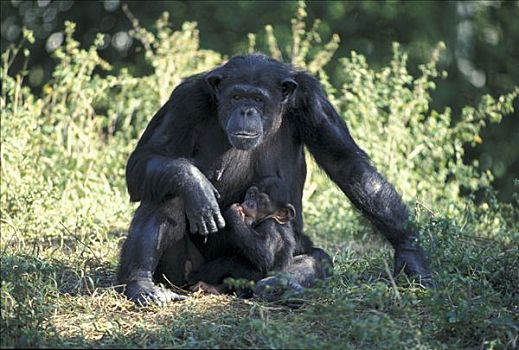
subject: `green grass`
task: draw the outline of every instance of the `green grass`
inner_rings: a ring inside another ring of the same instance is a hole
[[[401,193],[412,209],[414,224],[429,257],[438,288],[426,291],[402,276],[392,281],[392,251],[377,232],[348,204],[348,200],[324,175],[310,158],[304,200],[306,232],[335,258],[334,276],[323,284],[307,291],[293,308],[284,303],[266,303],[226,296],[189,295],[188,299],[163,308],[138,308],[115,291],[114,281],[119,251],[136,206],[129,202],[124,180],[125,162],[148,121],[181,78],[212,68],[224,60],[220,54],[199,48],[197,26],[189,22],[176,32],[167,25],[167,18],[159,19],[155,35],[136,25],[135,38],[144,42],[144,53],[152,74],[135,78],[127,69],[115,72],[98,56],[95,46],[83,50],[73,38],[74,24],[66,23],[66,43],[53,54],[58,64],[38,97],[23,84],[27,71],[10,72],[11,59],[29,57],[29,50],[12,48],[2,53],[0,229],[1,295],[1,347],[151,347],[356,348],[448,348],[517,348],[519,323],[519,195],[510,205],[497,202],[490,186],[492,173],[479,171],[477,164],[463,163],[465,147],[482,142],[479,132],[488,122],[497,122],[512,111],[519,89],[497,98],[485,96],[477,106],[467,106],[455,117],[450,109],[435,111],[430,109],[431,92],[442,73],[436,69],[442,46],[432,53],[431,61],[418,68],[422,75],[413,78],[406,70],[406,56],[395,43],[394,56],[387,66],[377,70],[370,68],[364,57],[355,53],[340,59],[344,86],[332,87],[323,68],[338,46],[338,36],[323,46],[315,30],[306,31],[304,5],[300,6],[293,24],[294,47],[283,51],[293,62],[317,75],[361,146],[367,150],[377,167]],[[276,56],[281,52],[269,26],[266,51]],[[25,40],[32,42],[32,33],[24,32]]]
[[[281,303],[265,303],[228,296],[210,296],[199,293],[190,294],[189,299],[163,308],[138,308],[113,290],[118,247],[124,235],[114,233],[107,236],[105,241],[93,242],[87,247],[74,238],[62,243],[36,244],[22,248],[7,246],[2,254],[2,347],[179,347],[342,348],[474,348],[478,347],[514,348],[517,340],[517,310],[518,290],[515,282],[519,277],[519,249],[493,241],[481,242],[458,235],[456,230],[444,231],[445,222],[430,222],[430,228],[436,237],[434,242],[426,241],[425,246],[430,253],[438,289],[425,290],[401,277],[393,287],[388,271],[392,266],[392,253],[377,238],[361,245],[356,240],[328,250],[335,251],[335,274],[330,280],[304,294],[300,308],[290,308]]]

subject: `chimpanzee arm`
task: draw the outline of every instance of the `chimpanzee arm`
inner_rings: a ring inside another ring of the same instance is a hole
[[[301,89],[297,103],[304,107],[298,107],[301,134],[304,142],[308,147],[318,163],[356,206],[384,233],[393,245],[398,244],[411,232],[405,228],[408,218],[408,211],[395,190],[375,169],[370,163],[368,157],[353,140],[345,123],[329,102],[316,79],[302,72],[297,78]]]
[[[380,230],[396,249],[396,259],[395,266],[396,270],[401,270],[405,265],[406,273],[429,279],[430,273],[423,252],[419,245],[415,242],[416,238],[408,223],[409,215],[408,209],[392,185],[380,175],[372,165],[364,151],[360,149],[351,136],[345,123],[328,100],[319,83],[316,79],[305,73],[299,73],[296,77],[299,87],[299,91],[295,97],[293,115],[298,123],[301,137],[318,163],[341,189],[358,209]]]
[[[180,197],[184,200],[185,208],[190,224],[191,231],[203,234],[217,231],[218,227],[223,228],[225,223],[216,200],[218,192],[197,167],[193,165],[189,159],[195,144],[196,132],[195,126],[200,123],[201,115],[209,115],[212,111],[208,103],[203,104],[196,101],[203,101],[206,94],[200,79],[194,78],[183,83],[176,88],[168,102],[155,115],[142,136],[135,150],[130,156],[126,170],[126,178],[131,201],[144,201],[159,203],[170,197]]]

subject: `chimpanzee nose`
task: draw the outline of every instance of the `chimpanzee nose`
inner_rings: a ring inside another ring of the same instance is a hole
[[[245,108],[241,110],[241,115],[246,117],[250,117],[254,115],[255,113],[255,112],[254,108]]]

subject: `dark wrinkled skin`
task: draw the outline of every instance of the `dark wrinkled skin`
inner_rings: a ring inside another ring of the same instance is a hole
[[[225,227],[225,223],[224,219],[220,213],[217,198],[219,198],[219,194],[212,184],[201,176],[197,189],[196,186],[190,186],[190,193],[183,196],[185,205],[185,210],[187,218],[188,219],[191,233],[199,233],[203,235],[216,232]]]
[[[149,281],[139,281],[128,286],[125,291],[126,295],[137,304],[141,306],[145,306],[150,304],[154,304],[160,306],[164,306],[171,302],[176,301],[185,300],[186,297],[175,293],[168,289],[163,288],[155,285]]]
[[[415,234],[408,224],[408,210],[397,192],[376,170],[365,153],[353,140],[345,123],[328,100],[318,81],[309,74],[258,54],[236,57],[212,71],[188,78],[175,89],[170,98],[151,120],[128,162],[126,176],[131,200],[140,202],[121,252],[118,281],[126,286],[125,294],[136,302],[143,296],[153,297],[165,293],[155,283],[169,281],[177,286],[186,283],[188,271],[197,271],[204,263],[236,253],[232,242],[222,229],[226,222],[221,213],[244,197],[246,189],[261,177],[278,175],[289,180],[289,202],[293,204],[297,213],[302,213],[302,195],[306,172],[304,150],[305,145],[317,162],[353,203],[379,230],[395,248],[395,268],[404,267],[405,273],[422,281],[429,281],[431,275],[423,251],[414,240]],[[311,270],[320,263],[313,255],[315,248],[303,231],[303,219],[300,214],[293,223],[295,245],[293,261],[290,266],[290,274],[310,281],[317,279],[321,268]]]

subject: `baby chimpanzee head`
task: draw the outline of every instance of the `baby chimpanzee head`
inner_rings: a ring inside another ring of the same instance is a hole
[[[245,222],[250,225],[256,225],[266,220],[271,218],[282,224],[286,224],[295,217],[296,213],[294,206],[288,202],[288,198],[289,194],[288,189],[284,182],[278,177],[265,177],[256,185],[249,188],[246,193],[244,201],[241,206]]]

